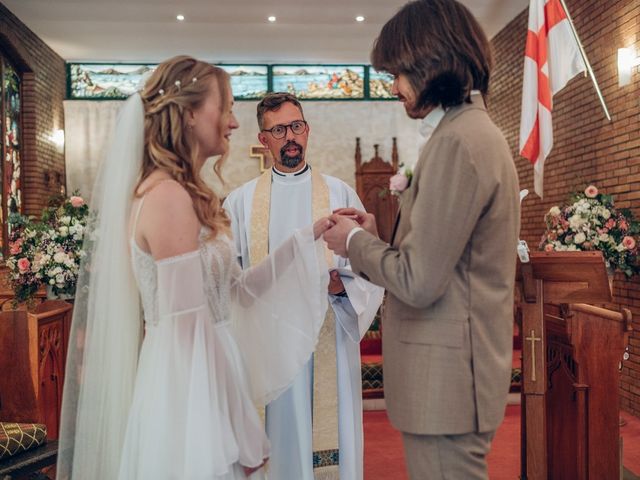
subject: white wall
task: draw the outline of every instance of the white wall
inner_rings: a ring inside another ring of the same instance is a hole
[[[303,103],[305,116],[311,127],[306,158],[309,163],[323,172],[338,177],[354,187],[354,160],[356,136],[361,138],[362,157],[365,162],[374,155],[373,145],[377,143],[380,147],[379,154],[384,160],[391,161],[392,137],[397,137],[400,162],[414,163],[417,155],[418,122],[408,118],[399,102],[307,102]],[[93,102],[65,101],[65,120],[67,187],[69,192],[79,189],[88,199],[97,167],[101,160],[116,114],[115,102]],[[256,102],[237,102],[233,108],[241,127],[232,134],[230,153],[222,173],[227,185],[222,186],[213,172],[211,159],[204,167],[203,176],[221,195],[225,195],[234,188],[259,175],[259,161],[249,156],[251,145],[260,145],[257,139]]]

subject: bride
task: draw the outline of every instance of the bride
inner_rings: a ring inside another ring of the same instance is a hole
[[[226,154],[231,131],[239,126],[232,112],[233,99],[228,76],[221,68],[181,55],[159,65],[140,92],[127,99],[119,115],[111,149],[101,167],[91,201],[97,209],[84,246],[87,253],[80,276],[68,351],[57,476],[62,479],[147,480],[177,479],[230,480],[263,478],[262,466],[269,456],[269,445],[255,407],[266,404],[287,388],[313,351],[326,309],[327,268],[323,267],[324,245],[316,240],[330,224],[327,218],[296,234],[259,265],[242,272],[237,263],[227,217],[215,193],[200,178],[199,171],[208,157]],[[219,175],[221,161],[214,167]]]

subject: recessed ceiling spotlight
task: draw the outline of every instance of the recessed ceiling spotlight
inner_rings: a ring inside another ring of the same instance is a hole
[[[177,20],[179,21],[183,21],[185,20],[185,16],[182,14],[178,14],[176,17]]]
[[[276,16],[269,16],[268,19],[269,23],[270,22],[272,23],[277,21]]]
[[[357,22],[363,22],[365,19],[365,17],[360,15],[361,16],[356,16],[355,19]]]

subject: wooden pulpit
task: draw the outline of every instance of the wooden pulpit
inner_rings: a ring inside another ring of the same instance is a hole
[[[518,285],[518,306],[521,310],[523,342],[522,417],[522,455],[521,478],[525,480],[597,480],[621,478],[619,419],[619,367],[631,327],[631,313],[627,309],[617,312],[585,304],[611,302],[611,292],[603,258],[601,252],[531,252],[529,263],[519,263],[517,275]]]
[[[38,305],[33,311],[15,310],[0,312],[0,421],[20,423],[44,423],[47,427],[49,440],[58,438],[67,349],[73,306],[69,303],[57,300],[48,300]]]

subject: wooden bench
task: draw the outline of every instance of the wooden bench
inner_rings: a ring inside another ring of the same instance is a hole
[[[58,446],[58,441],[49,441],[43,445],[0,461],[0,480],[18,480],[28,478],[31,480],[48,480],[50,477],[40,471],[45,467],[54,466],[57,460]]]

